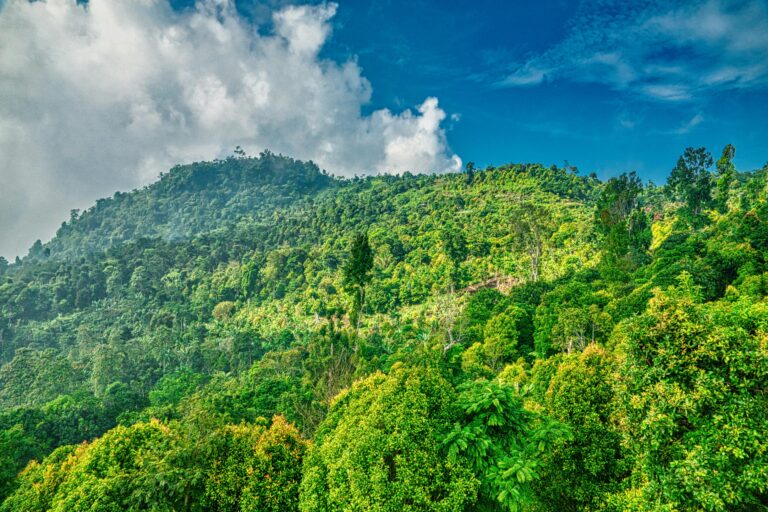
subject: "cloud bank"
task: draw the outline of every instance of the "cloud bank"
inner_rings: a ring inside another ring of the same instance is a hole
[[[362,116],[361,107],[370,101],[371,87],[354,59],[339,63],[318,56],[331,34],[330,20],[336,13],[336,4],[289,6],[272,14],[272,29],[266,32],[244,21],[230,0],[201,0],[194,8],[175,12],[166,0],[92,0],[85,6],[70,0],[27,1],[10,0],[0,13],[0,254],[11,256],[24,253],[34,239],[50,237],[71,208],[88,207],[96,198],[145,184],[174,164],[225,156],[238,144],[252,153],[266,148],[302,159],[311,159],[331,172],[344,175],[412,171],[448,171],[460,168],[462,160],[450,152],[442,124],[446,116],[435,98],[427,98],[416,110],[397,113],[384,109]]]
[[[546,51],[510,66],[512,71],[501,79],[496,85],[516,87],[536,85],[546,81],[564,80],[573,82],[598,83],[654,101],[675,102],[697,100],[714,91],[768,87],[768,4],[762,1],[736,0],[712,0],[685,2],[653,1],[593,0],[582,3],[563,40]]]

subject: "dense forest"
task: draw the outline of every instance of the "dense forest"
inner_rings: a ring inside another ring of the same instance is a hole
[[[268,153],[175,167],[149,187],[100,200],[85,212],[74,211],[49,243],[36,242],[25,257],[10,263],[0,257],[0,511],[552,511],[695,511],[768,510],[768,168],[738,171],[733,163],[735,149],[730,144],[713,157],[705,148],[686,148],[662,186],[644,182],[632,172],[604,181],[570,167],[512,164],[451,174],[335,178],[312,164]]]

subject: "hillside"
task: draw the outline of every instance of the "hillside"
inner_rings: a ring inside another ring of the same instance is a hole
[[[768,400],[764,391],[768,376],[768,169],[738,172],[726,150],[714,168],[698,165],[691,148],[679,159],[666,186],[645,185],[632,173],[603,182],[570,169],[518,163],[458,174],[333,178],[314,165],[271,154],[175,167],[149,187],[105,199],[63,224],[53,241],[35,245],[21,262],[0,269],[0,485],[1,510],[589,510],[760,510],[768,505]]]
[[[53,257],[82,255],[94,251],[101,251],[127,241],[142,238],[161,238],[165,240],[186,239],[239,221],[254,223],[267,221],[275,210],[299,202],[339,183],[312,163],[306,163],[264,152],[259,158],[233,157],[223,161],[205,162],[175,167],[150,186],[130,193],[116,193],[112,198],[98,200],[94,206],[83,212],[73,211],[70,221],[64,223],[50,243],[32,250],[32,256],[42,253]]]

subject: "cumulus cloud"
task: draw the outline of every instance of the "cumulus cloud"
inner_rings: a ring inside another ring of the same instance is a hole
[[[762,88],[768,86],[768,3],[737,0],[700,0],[686,3],[651,0],[628,2],[621,0],[593,0],[583,2],[564,38],[549,50],[512,65],[511,70],[497,85],[515,87],[536,85],[548,81],[562,80],[603,84],[617,90],[627,91],[647,99],[666,102],[682,102],[698,99],[718,90]]]
[[[462,161],[450,152],[442,124],[446,116],[435,98],[428,98],[413,111],[378,110],[364,116],[360,107],[370,102],[371,88],[353,57],[343,63],[321,58],[319,53],[331,34],[330,22],[337,9],[335,4],[288,6],[273,13],[270,32],[243,20],[230,0],[200,0],[193,9],[174,11],[167,0],[91,0],[86,6],[71,0],[9,0],[0,13],[0,255],[22,254],[35,238],[49,238],[70,209],[86,207],[99,197],[145,184],[174,164],[225,156],[238,144],[254,153],[266,148],[302,159],[311,159],[331,172],[343,175],[413,171],[446,171],[459,169]]]

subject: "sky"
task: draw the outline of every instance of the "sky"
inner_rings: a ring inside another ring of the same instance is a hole
[[[743,171],[761,167],[768,159],[768,0],[633,1],[391,0],[320,2],[232,0],[43,0],[0,0],[0,256],[24,255],[35,239],[48,240],[73,208],[88,208],[96,199],[148,184],[174,164],[225,157],[239,144],[251,155],[266,149],[315,162],[332,173],[346,176],[392,172],[451,172],[472,161],[479,167],[513,162],[567,163],[605,178],[630,170],[661,184],[686,146],[707,146],[716,156],[727,143],[736,145],[736,166]]]

